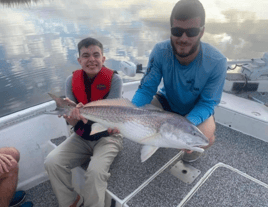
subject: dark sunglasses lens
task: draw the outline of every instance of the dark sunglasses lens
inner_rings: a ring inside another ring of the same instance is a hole
[[[198,35],[200,31],[200,29],[198,28],[191,28],[187,30],[186,29],[186,33],[188,37],[193,37]]]
[[[184,32],[184,29],[176,27],[172,28],[171,29],[171,34],[174,36],[181,37]]]
[[[178,27],[175,27],[171,28],[171,34],[174,36],[181,37],[183,35],[184,31],[188,37],[193,37],[198,35],[200,31],[200,30],[201,29],[197,28],[183,29]]]

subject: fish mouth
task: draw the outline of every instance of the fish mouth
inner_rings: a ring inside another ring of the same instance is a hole
[[[209,143],[205,143],[207,144],[197,145],[193,147],[197,147],[201,148],[209,145]]]
[[[198,147],[201,148],[209,145],[209,140],[207,139],[203,139],[197,142],[195,143],[197,144],[188,144],[194,147]]]
[[[209,141],[210,140],[206,139],[201,141],[203,142],[196,145],[198,147],[203,147],[209,145]]]

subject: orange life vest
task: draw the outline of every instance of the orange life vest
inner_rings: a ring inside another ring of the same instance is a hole
[[[83,102],[81,103],[85,104],[91,101],[94,101],[102,99],[109,93],[111,85],[111,82],[114,71],[103,66],[95,78],[92,84],[91,85],[91,93],[90,100],[88,100],[84,81],[84,75],[86,75],[86,73],[81,69],[77,70],[73,72],[72,83],[72,91],[74,95],[78,102]]]

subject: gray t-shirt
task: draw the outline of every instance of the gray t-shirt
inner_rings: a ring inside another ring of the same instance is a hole
[[[118,74],[114,73],[113,77],[112,78],[110,91],[107,97],[107,99],[121,98],[122,96],[122,90],[123,82],[121,78]],[[75,102],[77,102],[73,94],[72,89],[72,79],[73,75],[70,75],[66,80],[66,84],[65,93],[66,97],[67,97],[71,100]]]

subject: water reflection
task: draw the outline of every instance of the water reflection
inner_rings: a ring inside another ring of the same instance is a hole
[[[0,0],[5,5],[0,8],[0,88],[0,117],[49,100],[47,92],[51,92],[60,95],[64,95],[64,83],[66,78],[73,71],[79,68],[77,61],[77,43],[82,39],[89,36],[97,38],[103,43],[106,60],[105,65],[117,71],[120,60],[126,60],[147,65],[148,57],[153,47],[157,42],[169,38],[169,16],[172,8],[177,0],[163,2],[158,0],[151,1],[133,0],[126,1],[112,0],[89,1],[85,0],[47,1],[18,0],[14,1]],[[229,59],[233,59],[261,57],[268,47],[267,32],[268,20],[259,19],[254,12],[229,9],[221,12],[226,21],[212,20],[208,14],[205,34],[202,41],[208,42],[221,50]],[[126,77],[124,81],[130,81]],[[7,2],[12,6],[8,7]],[[135,78],[140,79],[141,75]],[[17,4],[22,2],[25,4]]]

